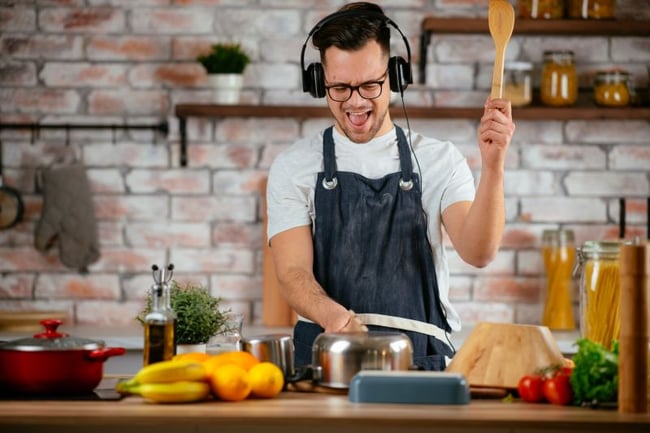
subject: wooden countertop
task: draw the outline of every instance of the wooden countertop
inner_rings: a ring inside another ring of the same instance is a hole
[[[315,432],[335,431],[339,433],[350,432],[464,432],[554,432],[650,432],[650,414],[620,414],[615,410],[555,406],[548,404],[528,404],[517,401],[510,403],[499,400],[474,400],[468,405],[450,406],[436,405],[370,404],[348,402],[347,396],[322,393],[284,392],[280,396],[269,400],[248,400],[234,403],[218,401],[210,401],[201,403],[164,405],[147,403],[135,396],[116,401],[0,401],[0,431],[6,433],[12,431],[28,432],[35,431],[60,432],[116,432],[118,428],[128,428],[128,432],[138,428],[158,433],[179,432],[239,432],[258,431],[268,433]]]

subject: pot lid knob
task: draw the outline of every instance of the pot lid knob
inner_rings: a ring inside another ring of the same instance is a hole
[[[36,334],[35,333],[34,338],[40,338],[49,339],[66,337],[70,334],[65,333],[61,333],[56,330],[62,323],[62,321],[58,319],[45,319],[40,321],[39,323],[45,327],[45,332]]]

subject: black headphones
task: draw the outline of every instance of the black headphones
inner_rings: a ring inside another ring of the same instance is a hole
[[[323,98],[326,94],[324,70],[321,63],[311,63],[305,70],[304,57],[306,47],[310,38],[327,23],[340,18],[350,16],[367,16],[376,17],[384,20],[385,25],[390,25],[396,29],[402,37],[407,50],[408,61],[401,57],[394,56],[389,58],[388,67],[388,71],[390,87],[390,91],[401,93],[413,82],[411,66],[411,53],[410,46],[407,39],[395,22],[383,14],[371,11],[350,10],[348,11],[339,11],[327,16],[317,23],[314,28],[310,31],[302,47],[301,54],[301,63],[303,91],[307,92],[316,98]]]

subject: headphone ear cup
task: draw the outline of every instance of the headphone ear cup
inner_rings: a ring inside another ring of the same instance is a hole
[[[411,67],[409,63],[401,57],[394,56],[389,59],[388,68],[390,88],[392,92],[401,93],[412,83],[412,78]]]
[[[321,63],[311,63],[303,73],[303,91],[308,92],[312,96],[316,98],[322,98],[325,96],[326,92],[324,81],[324,71]]]

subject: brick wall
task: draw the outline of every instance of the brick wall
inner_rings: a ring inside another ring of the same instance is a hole
[[[238,40],[252,53],[253,61],[246,71],[244,101],[254,103],[325,104],[300,92],[299,51],[309,30],[320,17],[341,5],[342,1],[218,0],[0,0],[0,121],[5,122],[83,123],[154,123],[167,118],[172,128],[167,138],[148,131],[48,130],[35,137],[28,131],[2,130],[4,181],[20,190],[27,209],[24,222],[0,233],[0,310],[36,309],[65,310],[80,324],[131,324],[151,283],[150,264],[174,262],[179,280],[191,280],[208,286],[231,309],[246,313],[249,322],[261,323],[261,256],[262,236],[259,185],[275,155],[295,140],[329,125],[329,119],[189,119],[189,167],[180,167],[178,127],[172,108],[180,102],[208,102],[212,96],[203,71],[193,58],[218,40]],[[543,295],[543,273],[539,251],[541,231],[562,226],[575,230],[577,242],[618,237],[618,196],[627,196],[628,236],[645,235],[646,196],[650,195],[650,124],[646,121],[519,121],[506,166],[507,228],[500,253],[491,265],[481,271],[464,265],[451,250],[452,297],[466,323],[485,320],[539,324]],[[91,182],[101,241],[101,257],[85,275],[61,265],[56,248],[43,255],[33,247],[33,233],[44,203],[33,182],[37,170],[71,155],[84,163]],[[478,105],[489,92],[493,47],[489,35],[441,35],[431,44],[425,86],[413,85],[405,94],[407,105]],[[647,89],[650,39],[615,37],[513,37],[507,58],[533,60],[539,69],[542,50],[561,47],[574,49],[582,86],[587,86],[596,69],[614,64],[632,72],[636,86]],[[486,0],[394,0],[380,2],[408,37],[418,64],[420,22],[424,15],[486,16]],[[480,160],[475,141],[476,120],[411,120],[412,128],[458,144],[478,174]],[[618,0],[618,17],[650,19],[646,0]],[[400,39],[394,37],[397,53],[404,56]],[[316,60],[316,52],[307,50],[307,63]]]

